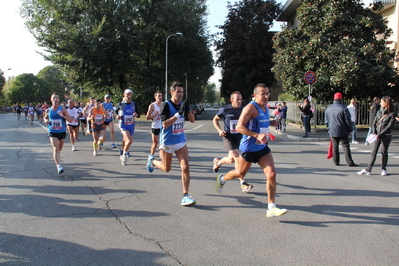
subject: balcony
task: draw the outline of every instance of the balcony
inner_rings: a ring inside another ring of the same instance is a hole
[[[384,7],[388,7],[395,6],[396,4],[396,0],[373,0],[373,3],[382,2],[382,3]]]

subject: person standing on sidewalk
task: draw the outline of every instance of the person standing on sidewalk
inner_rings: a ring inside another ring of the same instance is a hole
[[[352,157],[349,142],[348,136],[352,130],[352,126],[351,117],[348,108],[342,104],[342,93],[338,92],[334,94],[334,100],[333,104],[329,105],[325,111],[325,122],[329,132],[329,135],[332,141],[333,151],[333,160],[335,165],[338,166],[340,162],[339,147],[340,142],[345,154],[345,158],[348,166],[353,167],[358,165],[354,163]]]
[[[301,110],[302,114],[302,120],[305,131],[305,134],[301,137],[305,138],[308,137],[308,136],[310,132],[310,121],[312,113],[312,112],[309,100],[310,99],[306,98],[305,97],[303,105],[298,104],[298,108]]]
[[[352,127],[352,144],[359,144],[359,143],[356,139],[356,132],[357,134],[356,126],[357,110],[356,105],[356,101],[355,99],[351,99],[350,105],[347,106],[348,109],[351,117]]]
[[[368,141],[367,143],[367,138],[372,132],[372,128],[374,120],[375,117],[377,113],[380,109],[380,103],[381,99],[378,97],[374,97],[373,100],[373,102],[370,108],[369,117],[369,121],[370,127],[367,136],[366,135],[365,145],[369,145]]]
[[[378,150],[381,144],[382,144],[381,152],[382,158],[381,173],[382,177],[387,175],[386,167],[388,162],[388,150],[390,143],[392,139],[392,129],[395,123],[395,113],[393,107],[393,102],[390,96],[387,96],[382,97],[380,102],[381,106],[380,110],[378,111],[372,124],[372,134],[376,137],[375,141],[371,143],[372,150],[371,151],[371,157],[367,167],[359,172],[357,173],[360,175],[370,175],[372,169],[375,162]]]
[[[269,126],[276,126],[276,120],[270,121],[269,111],[267,105],[269,100],[270,92],[269,87],[262,83],[260,83],[255,86],[253,93],[255,99],[245,106],[241,114],[237,124],[237,131],[243,135],[239,148],[242,153],[240,156],[237,169],[229,171],[226,175],[219,174],[216,178],[216,182],[215,187],[217,192],[222,192],[223,187],[229,179],[244,178],[253,163],[258,163],[267,177],[266,190],[268,200],[268,208],[266,213],[266,217],[273,217],[280,216],[286,213],[288,209],[281,209],[276,206],[275,201],[275,197],[277,184],[276,179],[276,172],[273,157],[267,143],[270,133]]]
[[[176,82],[170,87],[171,96],[170,100],[162,103],[161,108],[161,116],[162,126],[160,138],[160,144],[159,151],[161,160],[156,160],[153,158],[149,157],[146,167],[148,172],[152,173],[155,166],[162,171],[169,172],[171,169],[173,153],[175,153],[178,159],[182,173],[181,177],[183,192],[183,197],[181,201],[182,206],[194,205],[196,202],[189,194],[190,177],[189,160],[189,154],[186,142],[186,137],[184,132],[185,114],[191,123],[195,123],[195,116],[189,109],[185,101],[182,101],[184,92],[184,88],[182,83]]]
[[[213,163],[213,171],[217,173],[222,164],[230,164],[235,163],[235,169],[237,169],[238,162],[239,156],[239,150],[238,150],[242,136],[236,129],[237,123],[243,109],[242,104],[242,94],[238,91],[234,91],[230,96],[231,104],[228,105],[219,110],[213,119],[213,124],[219,135],[222,138],[225,149],[228,151],[228,156],[221,159],[214,158]],[[239,178],[241,186],[242,192],[247,192],[251,190],[253,186],[247,183],[243,178]],[[219,120],[223,120],[224,124],[224,129],[222,130],[219,124]]]

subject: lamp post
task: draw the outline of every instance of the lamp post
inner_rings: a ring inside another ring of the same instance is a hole
[[[168,95],[168,41],[170,37],[177,36],[183,36],[183,34],[179,32],[177,32],[177,33],[169,35],[166,39],[166,51],[165,68],[165,97],[164,97],[166,102],[167,101]]]

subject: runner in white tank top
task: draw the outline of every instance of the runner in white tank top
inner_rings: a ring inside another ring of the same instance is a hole
[[[152,146],[151,146],[149,158],[154,158],[154,154],[159,142],[159,135],[161,127],[160,109],[163,97],[162,91],[158,90],[159,91],[156,91],[154,95],[155,101],[149,105],[148,111],[146,116],[147,120],[152,120],[151,130],[152,136]]]

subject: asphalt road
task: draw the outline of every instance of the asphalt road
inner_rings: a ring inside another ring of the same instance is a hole
[[[206,110],[194,124],[185,123],[190,154],[191,182],[190,194],[197,200],[197,205],[190,207],[179,206],[182,195],[179,167],[175,159],[169,174],[156,169],[151,175],[145,168],[151,140],[148,122],[139,122],[127,166],[120,165],[117,149],[110,149],[108,140],[97,158],[92,155],[90,136],[80,138],[76,145],[78,151],[72,152],[68,139],[61,155],[65,173],[58,175],[52,157],[52,152],[45,129],[38,122],[33,125],[24,120],[18,121],[13,114],[0,114],[0,265],[10,265],[397,265],[399,260],[399,148],[397,139],[392,143],[387,177],[380,176],[380,155],[371,176],[358,176],[355,172],[364,168],[369,159],[370,147],[362,145],[352,146],[353,157],[360,167],[334,166],[331,160],[326,160],[327,142],[303,142],[290,140],[280,135],[270,145],[273,152],[278,174],[277,205],[289,210],[287,214],[276,218],[266,218],[265,178],[260,168],[254,165],[245,179],[255,187],[248,193],[241,193],[238,181],[228,181],[222,194],[215,193],[211,159],[227,154],[209,119],[215,114],[215,110]],[[225,166],[220,169],[221,173],[231,170],[233,166]],[[117,132],[117,145],[121,138]],[[344,163],[343,153],[340,161]]]

